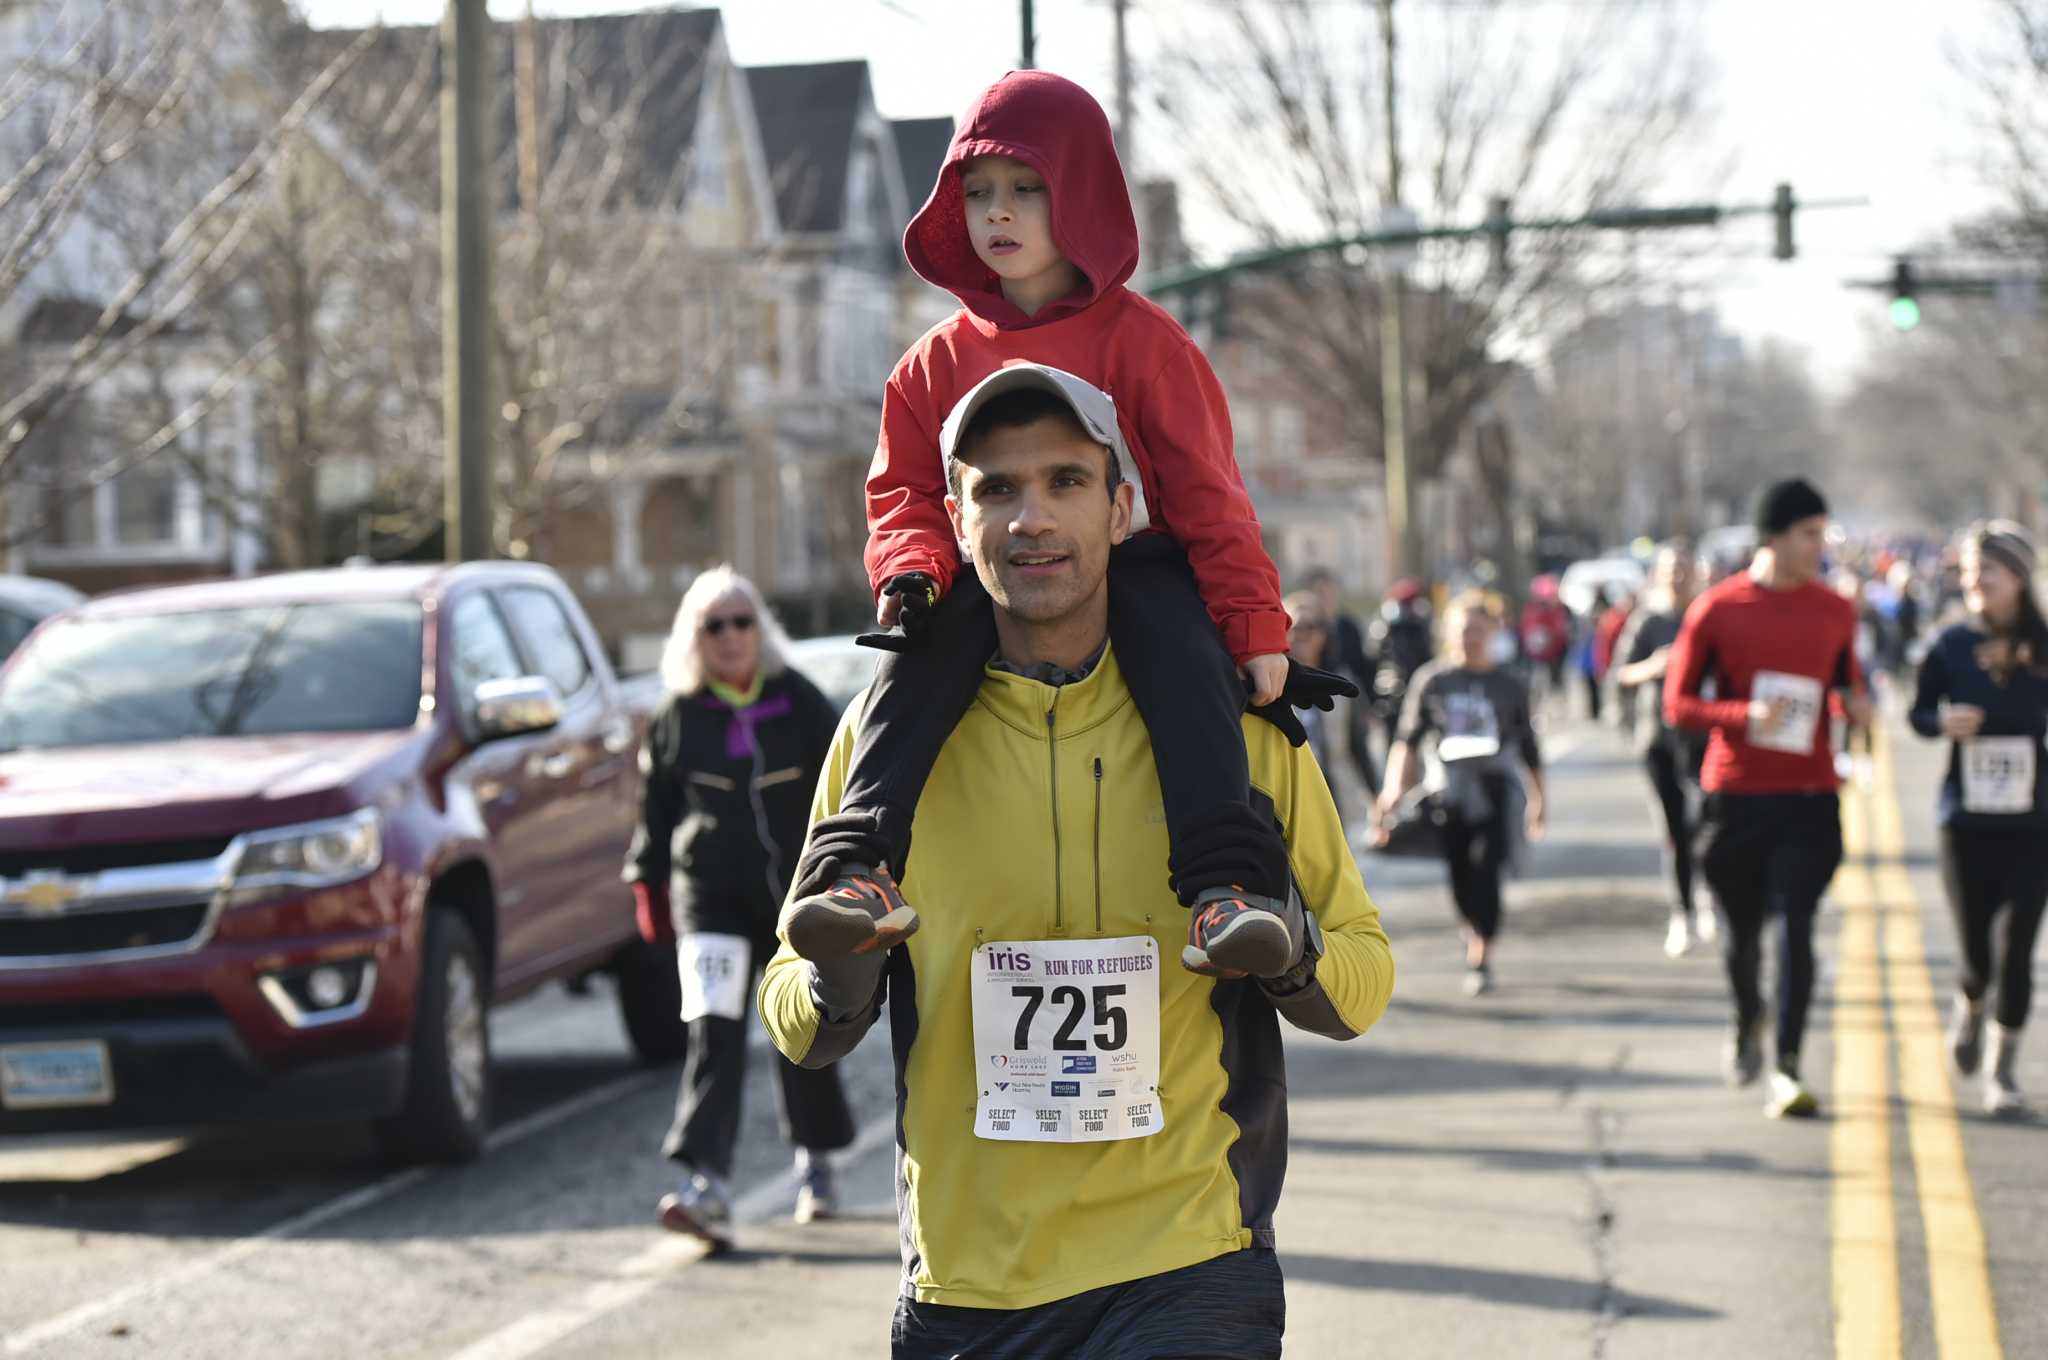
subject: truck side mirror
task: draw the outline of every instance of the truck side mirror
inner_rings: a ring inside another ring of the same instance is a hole
[[[478,741],[483,742],[550,729],[560,723],[563,705],[551,682],[542,677],[528,676],[482,682],[475,690],[475,723]]]

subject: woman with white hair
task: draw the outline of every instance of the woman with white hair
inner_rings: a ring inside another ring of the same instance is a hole
[[[776,920],[804,839],[811,797],[835,731],[838,713],[816,687],[786,664],[787,640],[754,584],[725,565],[699,575],[682,599],[662,662],[665,695],[649,726],[641,761],[644,777],[642,816],[622,874],[634,889],[642,933],[650,942],[675,941],[690,1045],[676,1116],[663,1152],[681,1168],[679,1185],[658,1206],[661,1225],[720,1247],[730,1241],[730,1177],[740,1118],[753,981],[776,949]],[[785,1138],[797,1145],[798,1222],[830,1215],[835,1200],[828,1152],[848,1146],[855,1131],[837,1070],[806,1071],[777,1056]]]

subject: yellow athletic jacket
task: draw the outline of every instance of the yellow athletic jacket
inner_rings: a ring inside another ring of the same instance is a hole
[[[1260,718],[1243,721],[1253,781],[1281,820],[1302,899],[1321,926],[1323,952],[1312,983],[1283,998],[1256,980],[1215,981],[1179,967],[1189,917],[1167,885],[1168,841],[1151,743],[1110,649],[1086,679],[1057,688],[991,667],[975,704],[946,744],[915,815],[905,894],[921,915],[921,931],[889,955],[882,995],[864,1014],[830,1024],[812,998],[809,967],[784,944],[766,970],[757,1002],[772,1040],[792,1061],[819,1067],[846,1054],[888,1005],[899,1096],[897,1186],[906,1291],[923,1303],[1020,1309],[1198,1263],[1252,1245],[1269,1246],[1286,1160],[1285,1066],[1277,1019],[1341,1039],[1363,1032],[1385,1012],[1395,978],[1392,954],[1315,761]],[[979,1080],[967,973],[976,942],[1143,935],[1156,936],[1161,963],[1160,1090],[1166,1126],[1152,1137],[1079,1144],[986,1141],[973,1134]],[[812,822],[836,812],[854,743],[851,719],[841,725],[814,799]]]

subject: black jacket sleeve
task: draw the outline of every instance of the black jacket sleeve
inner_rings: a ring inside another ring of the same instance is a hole
[[[1942,735],[1940,723],[1940,703],[1949,693],[1949,680],[1944,656],[1946,640],[1945,636],[1936,646],[1929,648],[1919,667],[1915,699],[1908,715],[1912,726],[1922,737],[1937,738]]]
[[[667,696],[650,720],[639,758],[642,780],[641,812],[621,876],[627,883],[644,882],[657,892],[669,892],[671,869],[670,858],[674,832],[684,813],[677,772],[679,760],[680,714],[676,696]]]

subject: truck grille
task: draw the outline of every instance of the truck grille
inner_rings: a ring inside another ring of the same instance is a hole
[[[210,903],[199,901],[193,903],[48,917],[0,918],[0,959],[13,959],[95,954],[133,949],[174,947],[192,940],[206,924]]]
[[[229,846],[231,837],[220,837],[76,847],[0,850],[0,879],[17,878],[34,871],[53,871],[76,875],[90,874],[105,870],[213,860]]]
[[[194,994],[147,997],[112,997],[83,1002],[0,1004],[0,1029],[142,1022],[206,1020],[220,1019],[224,1012],[210,996]]]

